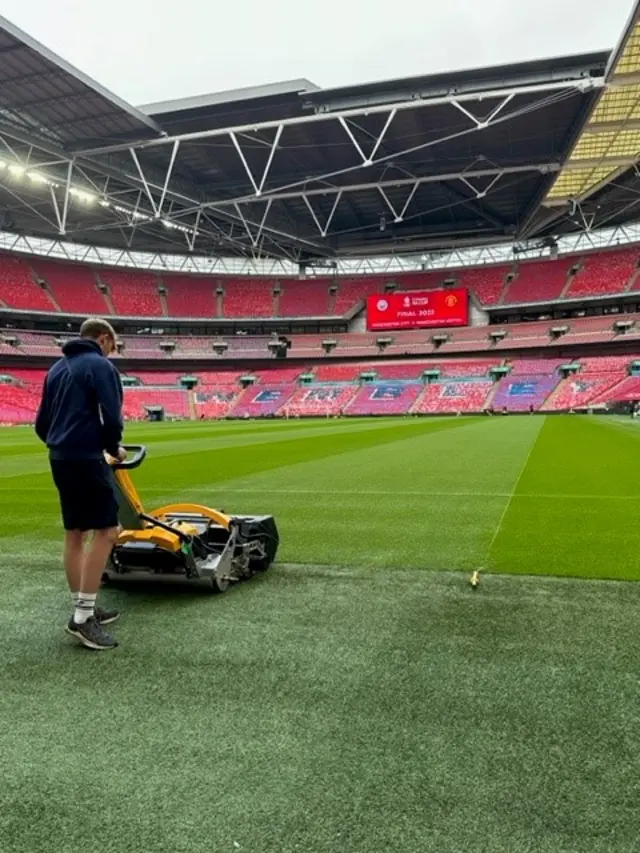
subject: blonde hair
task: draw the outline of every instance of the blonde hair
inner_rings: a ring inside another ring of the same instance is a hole
[[[105,334],[110,336],[115,344],[116,340],[116,332],[110,323],[102,318],[87,318],[82,324],[80,331],[80,337],[96,340]]]

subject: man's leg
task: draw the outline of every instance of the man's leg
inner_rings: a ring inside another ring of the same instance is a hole
[[[83,531],[77,530],[69,530],[65,532],[63,560],[68,585],[74,602],[74,604],[81,587],[81,581],[84,556],[84,547],[87,534]]]
[[[75,636],[87,647],[98,650],[115,648],[118,642],[103,629],[104,616],[109,616],[108,612],[96,613],[96,599],[107,560],[118,534],[118,526],[96,530],[90,545],[85,552],[81,570],[80,586],[73,616],[67,628],[68,632]],[[117,611],[113,611],[114,616],[105,621],[113,621],[117,616]]]
[[[82,624],[94,616],[97,596],[106,564],[118,534],[118,527],[95,530],[93,540],[84,554],[84,558],[81,563],[81,575],[79,580],[78,595],[73,620],[75,624]]]

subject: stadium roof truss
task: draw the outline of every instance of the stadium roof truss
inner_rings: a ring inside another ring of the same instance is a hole
[[[129,107],[0,18],[0,228],[28,238],[52,238],[124,251],[275,260],[288,264],[331,263],[342,259],[443,251],[545,238],[631,220],[640,202],[640,39],[637,8],[616,51],[322,91],[305,80],[137,108]],[[620,191],[621,184],[630,215],[615,210]]]

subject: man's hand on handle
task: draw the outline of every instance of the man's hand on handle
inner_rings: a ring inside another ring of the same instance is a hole
[[[123,462],[127,457],[127,451],[121,446],[120,446],[115,457],[106,451],[104,453],[105,459],[108,463],[112,465],[117,462]]]

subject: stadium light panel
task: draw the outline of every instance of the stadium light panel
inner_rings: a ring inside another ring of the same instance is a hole
[[[606,91],[602,96],[591,118],[589,126],[593,132],[600,123],[619,122],[640,118],[640,83],[620,88],[612,88]]]
[[[617,174],[640,159],[640,127],[635,128],[632,123],[640,119],[640,85],[637,81],[640,73],[640,18],[637,18],[623,48],[608,77],[608,85],[603,91],[564,168],[558,175],[545,200],[549,203],[560,203],[572,200],[581,201]],[[581,169],[581,161],[592,161],[592,167]]]
[[[54,184],[45,177],[45,176],[38,172],[33,172],[31,171],[27,173],[28,178],[34,183],[39,184],[45,184],[52,185]]]
[[[8,166],[9,171],[13,176],[18,177],[22,177],[25,173],[26,169],[22,166],[15,163],[13,163]]]
[[[614,71],[614,76],[636,73],[640,68],[640,27],[636,24],[633,31],[630,36]]]
[[[96,196],[89,192],[72,187],[69,190],[69,194],[76,198],[80,201],[90,204],[96,200]]]

